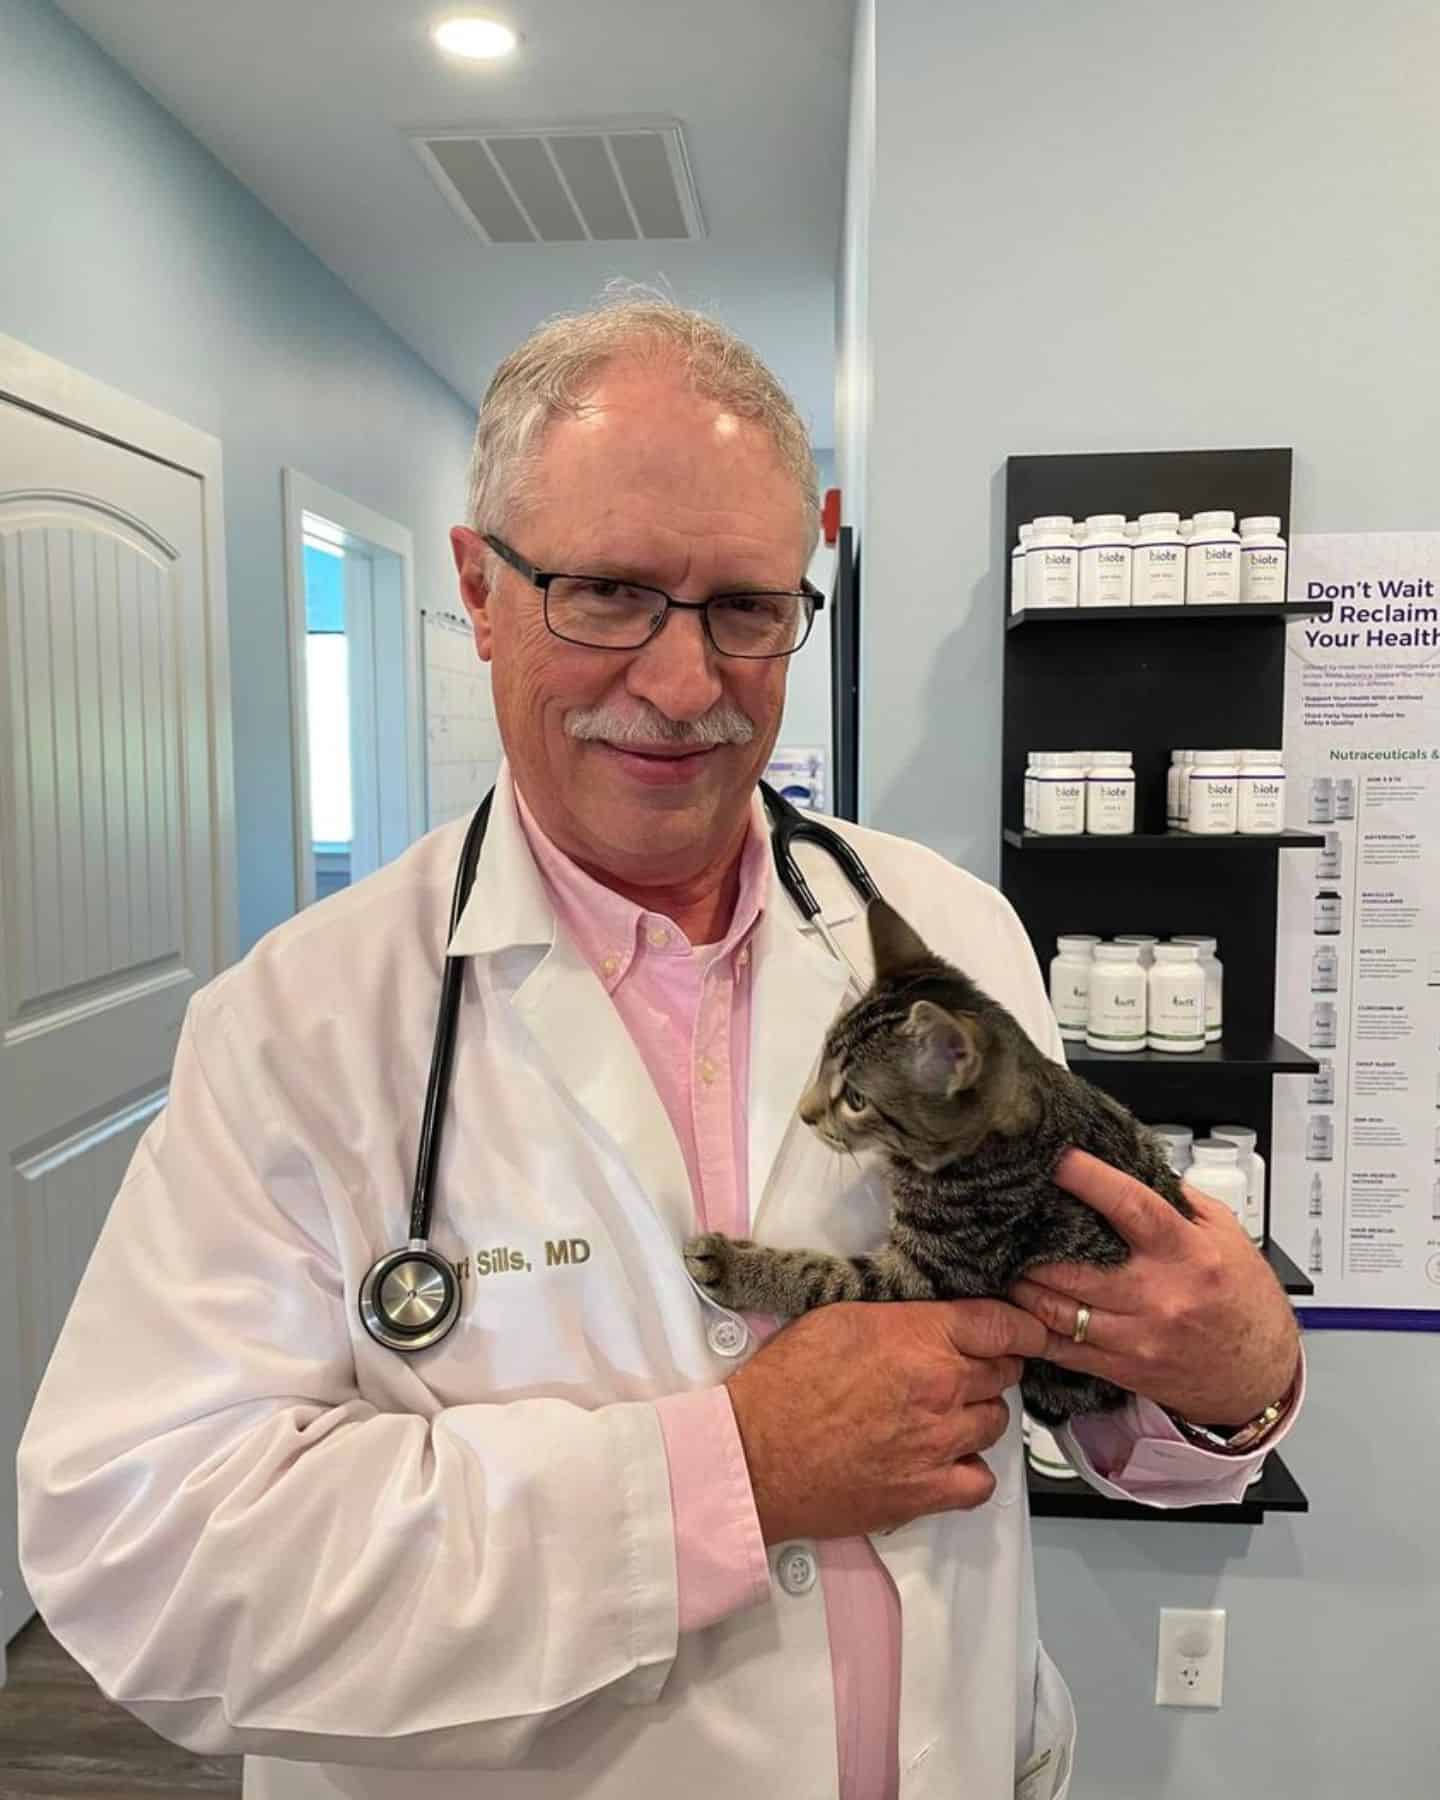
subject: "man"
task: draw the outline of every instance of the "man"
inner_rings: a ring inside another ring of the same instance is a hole
[[[169,1108],[138,1148],[44,1381],[20,1454],[22,1563],[43,1615],[104,1690],[164,1735],[205,1754],[244,1752],[250,1799],[693,1796],[1057,1796],[1066,1790],[1075,1729],[1064,1685],[1037,1640],[1016,1386],[1026,1355],[1106,1375],[1148,1397],[1069,1438],[1089,1479],[1162,1505],[1239,1496],[1258,1459],[1195,1446],[1171,1417],[1234,1428],[1298,1402],[1304,1370],[1289,1304],[1228,1211],[1198,1195],[1188,1223],[1146,1189],[1077,1153],[1062,1179],[1125,1232],[1134,1254],[1122,1271],[1040,1269],[1006,1301],[840,1306],[726,1335],[683,1269],[684,1240],[705,1228],[855,1253],[884,1235],[884,1188],[818,1142],[794,1114],[849,979],[777,886],[756,786],[780,725],[788,655],[808,628],[817,495],[805,434],[774,380],[745,347],[694,314],[645,301],[550,325],[508,359],[491,385],[478,425],[469,526],[451,533],[462,596],[492,682],[506,757],[473,890],[447,947],[447,911],[464,822],[435,831],[381,873],[283,926],[194,1000],[177,1054]],[[441,968],[446,949],[466,967],[432,1241],[462,1272],[460,1323],[424,1354],[398,1355],[366,1336],[356,1301],[366,1269],[403,1238]],[[920,846],[844,825],[884,894],[938,950],[962,962],[1057,1059],[1062,1050],[1032,953],[1004,898]],[[806,855],[825,921],[862,970],[869,967],[863,911],[834,868]]]

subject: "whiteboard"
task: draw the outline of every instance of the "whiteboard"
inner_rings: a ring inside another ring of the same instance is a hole
[[[503,754],[494,713],[488,668],[478,660],[470,624],[464,619],[442,612],[422,610],[427,812],[428,826],[432,829],[474,809],[496,779]]]

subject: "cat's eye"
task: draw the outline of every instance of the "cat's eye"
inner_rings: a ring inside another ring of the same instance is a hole
[[[858,1114],[866,1110],[868,1103],[862,1093],[848,1082],[842,1089],[840,1098],[842,1109],[853,1114]]]

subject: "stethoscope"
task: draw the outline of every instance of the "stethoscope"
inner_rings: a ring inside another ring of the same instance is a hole
[[[460,1310],[460,1280],[452,1263],[428,1245],[434,1179],[448,1094],[465,960],[453,955],[446,958],[412,1193],[409,1243],[377,1260],[366,1275],[359,1291],[360,1316],[367,1331],[378,1343],[399,1352],[415,1352],[436,1345],[453,1328]],[[815,926],[832,955],[846,967],[860,992],[866,985],[820,915],[820,907],[792,852],[796,842],[814,843],[838,865],[855,894],[867,905],[879,892],[860,857],[842,837],[805,815],[763,781],[759,787],[770,819],[772,852],[780,885],[807,922]],[[494,797],[493,788],[475,812],[464,841],[453,894],[447,943],[453,938],[472,885]],[[743,1320],[717,1305],[691,1280],[700,1299],[726,1316],[711,1326],[711,1345],[723,1355],[737,1355],[750,1335]]]

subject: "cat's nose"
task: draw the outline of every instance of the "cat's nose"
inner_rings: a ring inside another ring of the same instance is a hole
[[[817,1083],[806,1091],[799,1104],[799,1116],[804,1123],[810,1126],[816,1125],[824,1115],[826,1109],[824,1097]]]

